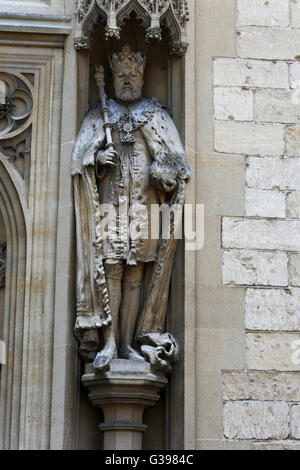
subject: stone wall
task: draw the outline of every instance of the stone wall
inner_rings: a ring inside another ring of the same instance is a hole
[[[224,286],[244,288],[245,356],[243,370],[223,370],[223,436],[226,440],[243,441],[251,440],[254,449],[300,449],[300,404],[299,386],[300,376],[300,208],[300,180],[299,176],[300,160],[300,102],[299,98],[300,76],[300,2],[296,0],[237,0],[235,32],[236,42],[236,57],[216,57],[214,61],[214,91],[215,151],[245,160],[244,215],[222,217],[222,281]]]
[[[168,414],[178,415],[178,403],[184,406],[182,431],[185,449],[300,449],[300,443],[300,229],[300,0],[189,0],[191,18],[187,26],[189,46],[185,60],[173,62],[170,103],[174,105],[176,122],[185,140],[187,156],[192,169],[192,178],[187,188],[187,203],[205,204],[205,246],[200,252],[185,252],[179,259],[182,284],[173,282],[172,305],[184,311],[176,320],[184,338],[184,379],[180,387],[173,387]],[[17,368],[10,368],[17,381],[13,384],[14,395],[5,391],[0,422],[0,448],[63,449],[96,449],[101,447],[97,427],[100,418],[94,413],[86,398],[79,399],[79,371],[77,363],[77,346],[73,334],[75,289],[73,200],[70,169],[73,144],[87,106],[88,60],[82,52],[77,53],[73,46],[75,0],[2,0],[0,20],[0,72],[6,72],[7,63],[26,73],[38,73],[45,60],[49,66],[46,79],[36,80],[34,100],[40,112],[33,121],[33,126],[44,124],[49,133],[40,131],[31,157],[33,166],[29,197],[25,202],[26,222],[35,232],[35,246],[28,236],[25,308],[17,307],[25,314],[8,316],[26,324],[25,341],[17,328],[8,328],[12,335],[10,352],[16,350],[14,338],[26,346],[13,357]],[[170,439],[172,448],[178,448],[176,424],[172,416],[167,418],[176,432]],[[47,231],[42,223],[47,212]]]

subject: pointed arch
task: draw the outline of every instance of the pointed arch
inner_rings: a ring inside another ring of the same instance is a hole
[[[19,449],[20,418],[22,382],[23,342],[24,320],[25,292],[26,264],[26,205],[22,185],[18,178],[10,168],[4,157],[0,153],[0,211],[5,227],[7,247],[6,272],[4,317],[3,339],[6,345],[7,355],[7,362],[2,368],[0,387],[0,449]]]

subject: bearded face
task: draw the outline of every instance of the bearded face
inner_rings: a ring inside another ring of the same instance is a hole
[[[114,81],[114,85],[116,98],[126,102],[134,101],[140,98],[142,94],[143,80],[143,73],[136,68],[129,67],[127,68],[122,68],[118,70],[114,71],[113,77]]]

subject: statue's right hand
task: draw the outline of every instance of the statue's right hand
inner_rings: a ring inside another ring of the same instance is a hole
[[[112,148],[108,148],[108,149],[101,151],[98,152],[96,160],[98,165],[99,164],[103,166],[107,166],[116,167],[117,165],[118,155],[116,151]]]

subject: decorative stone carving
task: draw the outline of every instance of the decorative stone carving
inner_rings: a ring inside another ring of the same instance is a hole
[[[5,97],[5,101],[4,103],[0,103],[0,119],[1,119],[11,114],[12,111],[15,107],[15,105],[13,101],[7,96]]]
[[[136,361],[132,361],[112,360],[108,372],[97,372],[91,367],[87,366],[85,374],[82,378],[83,386],[89,391],[89,398],[93,406],[97,408],[102,408],[104,416],[104,422],[100,424],[99,428],[104,434],[104,450],[142,450],[142,435],[147,430],[147,426],[143,422],[143,416],[145,408],[154,406],[160,397],[159,393],[167,384],[167,379],[160,375],[153,375],[149,364]]]
[[[105,35],[107,40],[115,39],[119,41],[122,26],[125,20],[129,18],[132,13],[136,14],[137,20],[140,20],[145,30],[146,42],[160,42],[162,39],[162,29],[165,29],[170,43],[170,54],[178,55],[180,56],[185,54],[187,46],[185,27],[189,17],[187,0],[79,0],[77,6],[76,12],[77,22],[74,43],[76,49],[90,49],[93,42],[93,34],[98,24],[105,23]]]
[[[6,243],[4,242],[0,242],[0,288],[6,287],[5,286],[5,282],[6,264]]]
[[[6,158],[18,172],[24,180],[28,188],[29,183],[30,171],[31,145],[31,127],[22,133],[10,139],[0,140],[0,150]]]
[[[4,138],[8,139],[23,132],[28,126],[28,122],[31,114],[33,102],[28,82],[26,78],[7,73],[0,72],[0,140]]]
[[[22,177],[28,186],[29,181],[31,142],[31,114],[33,105],[32,90],[32,85],[26,77],[20,74],[13,74],[0,71],[0,150]]]
[[[73,166],[77,237],[77,317],[75,330],[80,343],[80,353],[87,363],[93,362],[95,369],[106,370],[113,359],[118,358],[150,363],[156,373],[168,374],[179,353],[178,345],[172,335],[164,332],[170,281],[176,246],[176,231],[181,220],[186,183],[190,175],[190,171],[179,135],[169,114],[156,100],[145,100],[141,98],[146,57],[141,52],[133,53],[126,44],[121,52],[112,54],[110,64],[113,76],[116,100],[107,100],[104,90],[104,71],[98,67],[96,77],[101,103],[92,108],[86,117],[76,142],[73,154]],[[176,208],[179,218],[172,212],[168,223],[169,234],[164,237],[158,209],[162,206]],[[105,212],[108,212],[109,224],[106,232]],[[157,230],[157,238],[152,233],[153,223]],[[158,211],[156,219],[152,211],[156,207]],[[137,233],[131,230],[138,226]]]

